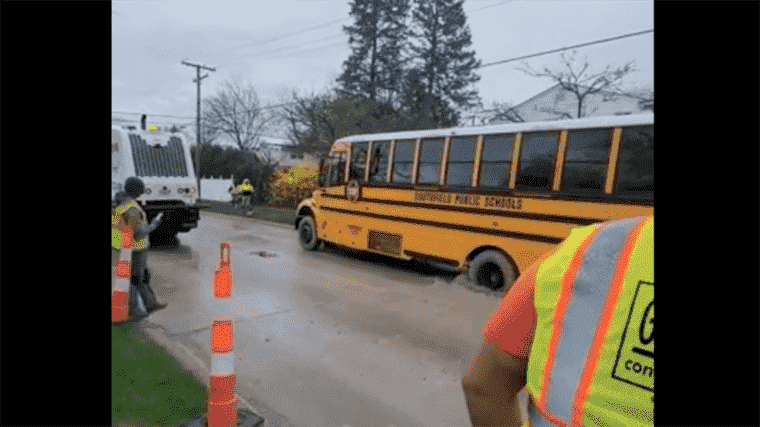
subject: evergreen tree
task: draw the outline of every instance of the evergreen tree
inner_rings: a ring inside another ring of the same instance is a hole
[[[442,100],[452,108],[468,109],[478,105],[478,94],[470,87],[481,78],[473,72],[481,65],[480,61],[475,59],[475,52],[467,49],[471,44],[471,35],[462,6],[464,0],[413,0],[416,6],[412,15],[415,26],[415,45],[411,49],[418,62],[415,66],[419,71],[425,86],[426,93]],[[442,124],[445,119],[446,112],[434,106],[432,113],[435,121]]]
[[[354,0],[351,4],[351,16],[355,18],[355,24],[344,28],[349,35],[349,42],[353,51],[344,64],[344,73],[337,79],[343,93],[365,96],[374,101],[392,102],[395,93],[400,92],[403,69],[402,53],[407,39],[406,17],[409,9],[409,0]]]
[[[399,130],[413,130],[430,129],[440,127],[445,127],[456,126],[459,118],[458,113],[449,107],[444,100],[435,95],[427,93],[425,85],[421,80],[421,75],[419,70],[412,69],[407,72],[404,82],[402,97],[402,103],[401,112],[404,119],[399,125]]]

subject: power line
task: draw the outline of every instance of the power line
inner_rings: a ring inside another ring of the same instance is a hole
[[[345,34],[338,34],[334,35],[329,36],[311,40],[304,42],[299,42],[292,44],[279,47],[273,47],[269,50],[263,51],[256,54],[257,58],[265,57],[265,55],[279,55],[283,53],[288,50],[303,48],[304,45],[321,42],[326,40],[333,39],[340,37],[345,37]]]
[[[145,114],[150,116],[163,117],[179,118],[184,119],[195,119],[195,117],[172,116],[168,115],[153,114],[145,113],[138,113],[126,112],[112,111],[112,113],[121,114],[125,114],[140,115]]]
[[[507,0],[509,1],[504,1],[500,3],[492,5],[487,6],[477,9],[468,12],[466,13],[470,13],[493,7],[500,6],[504,4],[511,2],[515,0]]]
[[[151,114],[131,112],[125,112],[113,111],[112,113],[120,114],[139,115],[145,114],[148,116],[163,117],[167,117],[183,119],[196,119],[196,117],[182,116],[175,116],[155,114]],[[258,109],[262,110],[276,108],[281,107],[287,105],[292,105],[296,104],[291,102],[289,103],[284,103],[280,104],[261,107]]]
[[[342,18],[337,20],[332,21],[312,27],[307,28],[299,31],[287,34],[280,36],[267,40],[260,42],[256,42],[238,46],[232,49],[235,49],[252,46],[261,46],[267,44],[286,38],[296,35],[311,31],[331,25],[340,22],[350,19],[351,18]]]
[[[278,58],[284,55],[298,55],[302,53],[308,53],[312,51],[322,50],[328,47],[346,46],[347,44],[344,40],[336,44],[326,46],[322,45],[318,47],[312,47],[302,51],[291,51],[294,49],[301,49],[306,45],[322,41],[346,36],[343,34],[336,34],[325,37],[305,42],[299,42],[279,47],[266,48],[264,51],[249,55],[245,57],[234,58],[221,62],[222,66],[232,65],[252,58],[265,60]]]
[[[614,37],[591,42],[538,53],[485,64],[482,65],[478,68],[483,68],[489,66],[501,64],[514,61],[558,52],[584,46],[603,43],[624,38],[640,35],[653,32],[655,30],[651,29],[652,30],[647,30]],[[284,103],[275,105],[267,106],[259,108],[262,110],[276,108],[288,105],[293,105],[296,103]],[[164,115],[152,114],[152,116],[163,117],[167,117],[188,119],[192,119],[194,117],[185,117]],[[112,113],[127,114],[132,114],[139,115],[143,113],[114,112]],[[330,46],[318,48],[313,50],[319,50]],[[297,53],[307,53],[308,51],[296,52]]]
[[[259,47],[296,35],[301,34],[328,26],[340,22],[352,19],[348,17],[321,24],[298,31],[273,38],[265,41],[246,44],[234,47],[232,50],[239,49],[245,47],[254,46]],[[281,52],[277,51],[273,52],[269,51],[262,54],[258,54],[256,58],[269,59],[274,59],[282,57]],[[291,53],[291,55],[297,55],[309,53],[315,51],[322,50],[329,47],[339,47],[343,43],[333,45],[320,47]],[[496,4],[487,6],[470,11],[466,11],[466,13],[473,13],[485,9],[502,5],[513,2],[515,0],[509,0]],[[247,59],[245,58],[233,58],[226,61],[222,60],[219,64],[226,65],[231,65]],[[338,37],[345,34],[342,33],[326,37],[320,40]],[[269,55],[274,53],[274,57],[262,57],[258,55]],[[282,49],[290,49],[297,46],[290,45]],[[317,40],[310,40],[305,43],[310,43]]]
[[[655,30],[652,29],[609,38],[581,44],[543,52],[494,62],[481,65],[479,68],[484,68],[489,66],[501,64],[514,61],[558,52],[584,46],[603,43],[624,38],[650,33]],[[290,105],[294,105],[297,103],[290,102],[262,107],[259,109],[263,110],[281,107]],[[151,116],[176,118],[183,119],[192,119],[195,117],[165,115],[155,114],[150,114]],[[294,53],[301,54],[334,46],[324,46],[322,47]],[[487,8],[502,5],[509,2],[504,2],[474,10],[473,12]],[[111,113],[123,114],[140,115],[144,113],[121,112],[115,111]],[[309,29],[299,32],[299,33],[307,31]]]
[[[610,38],[596,41],[562,48],[530,55],[523,56],[481,65],[479,68],[482,68],[514,61],[558,52],[575,48],[585,46],[602,43],[610,41],[644,34],[653,32],[655,30],[652,29],[643,31]]]
[[[333,44],[304,50],[280,54],[273,56],[260,58],[263,60],[267,60],[283,58],[297,55],[302,56],[311,53],[326,49],[331,49],[339,47],[344,47],[348,45],[344,42],[339,42]]]

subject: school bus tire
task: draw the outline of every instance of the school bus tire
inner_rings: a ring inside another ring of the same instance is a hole
[[[493,250],[485,250],[476,256],[469,264],[469,269],[468,274],[471,281],[480,286],[494,290],[508,290],[511,286],[515,279],[515,269],[506,257],[497,251]]]
[[[313,218],[310,216],[304,216],[299,222],[298,232],[299,236],[299,242],[304,250],[309,251],[314,251],[319,247],[320,241],[316,236],[316,229]]]

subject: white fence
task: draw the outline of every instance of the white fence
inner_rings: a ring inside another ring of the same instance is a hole
[[[229,187],[233,185],[233,178],[224,179],[220,178],[201,178],[201,190],[200,194],[202,199],[226,202],[231,202],[231,197],[228,191]]]

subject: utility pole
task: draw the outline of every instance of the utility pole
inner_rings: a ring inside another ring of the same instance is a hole
[[[198,64],[193,64],[183,60],[182,64],[193,67],[196,67],[197,74],[197,78],[192,80],[197,84],[197,107],[196,130],[196,170],[198,190],[198,197],[200,200],[201,194],[201,177],[200,173],[201,145],[200,112],[200,84],[202,79],[208,77],[208,74],[201,77],[200,72],[201,68],[211,71],[216,71],[215,69]]]

